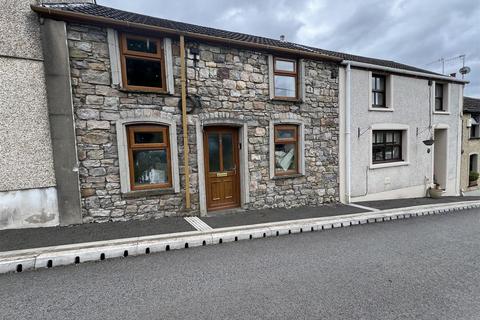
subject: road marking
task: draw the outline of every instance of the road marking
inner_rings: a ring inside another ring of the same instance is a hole
[[[209,231],[213,229],[199,218],[197,217],[185,217],[184,219],[196,229],[199,231]]]
[[[361,205],[352,203],[348,204],[348,205],[362,209],[368,210],[370,211],[377,212],[381,211],[381,210],[374,208]]]

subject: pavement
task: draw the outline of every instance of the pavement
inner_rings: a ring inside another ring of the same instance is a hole
[[[397,208],[403,208],[424,205],[436,204],[443,203],[447,204],[462,201],[469,201],[480,200],[480,196],[455,197],[452,196],[448,197],[442,197],[438,199],[428,198],[419,198],[397,199],[389,200],[371,201],[357,202],[356,204],[374,208],[381,210],[385,210]]]
[[[191,223],[183,217],[167,217],[163,218],[141,221],[136,220],[124,222],[93,223],[61,227],[34,228],[24,229],[0,230],[0,252],[29,249],[121,239],[159,235],[164,235],[190,232],[200,230],[199,224]],[[206,229],[214,229],[272,223],[284,221],[340,216],[365,212],[445,203],[446,204],[464,201],[480,200],[480,197],[444,197],[440,199],[422,198],[360,202],[351,205],[335,204],[327,204],[316,207],[305,207],[289,209],[282,208],[246,211],[234,213],[213,213],[206,217],[196,218]]]
[[[100,263],[87,263],[21,273],[0,274],[0,314],[2,319],[257,319],[436,319],[477,319],[480,312],[480,232],[480,209],[463,211],[459,214],[430,215],[375,224],[365,224],[345,228],[247,241],[242,241],[104,261]]]
[[[93,223],[62,227],[35,228],[7,230],[0,230],[0,252],[71,244],[129,238],[153,235],[169,234],[194,231],[198,230],[182,217],[169,217],[144,221],[113,222],[105,223]],[[326,205],[319,207],[307,207],[291,209],[272,209],[249,211],[232,214],[218,214],[200,219],[212,228],[248,225],[271,222],[332,216],[356,213],[368,211],[351,206],[337,204],[335,205]]]

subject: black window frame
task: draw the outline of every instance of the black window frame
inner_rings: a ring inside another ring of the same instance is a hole
[[[470,114],[470,119],[466,120],[470,122],[469,139],[480,139],[480,114]]]
[[[371,94],[372,98],[372,103],[371,107],[373,108],[382,109],[386,109],[387,107],[386,101],[387,99],[386,93],[387,85],[387,76],[382,74],[372,74],[372,90]],[[375,96],[378,94],[383,94],[383,105],[377,104],[375,104]],[[376,83],[377,83],[376,79],[381,79],[383,82],[383,90],[376,88]],[[375,82],[375,87],[374,85]]]
[[[376,164],[398,162],[404,162],[403,153],[403,130],[372,130],[372,147],[371,151],[372,159],[372,164]],[[382,149],[383,155],[383,160],[375,160],[375,150],[380,148],[384,148]],[[392,152],[392,158],[387,160],[385,155],[387,148],[391,148]],[[383,135],[381,144],[376,142],[376,134],[381,134]],[[386,136],[388,132],[393,134],[392,138],[392,142],[387,142]],[[398,147],[399,149],[398,157],[394,158],[394,153],[393,151],[395,147]],[[399,135],[399,141],[397,144],[395,141],[395,135],[397,132]]]
[[[435,83],[434,91],[434,95],[435,99],[434,108],[436,112],[445,112],[444,95],[444,84],[442,83]],[[439,101],[439,108],[437,108],[437,101]],[[441,89],[437,92],[437,88],[440,87]],[[438,93],[441,93],[440,96]]]

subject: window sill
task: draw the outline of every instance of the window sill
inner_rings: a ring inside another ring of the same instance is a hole
[[[480,140],[480,137],[470,137],[469,140]]]
[[[279,175],[274,176],[270,179],[274,180],[278,180],[285,179],[295,178],[304,176],[303,174],[299,173],[295,174],[281,175]]]
[[[174,94],[172,94],[167,91],[147,90],[149,89],[140,90],[136,89],[134,89],[122,88],[118,88],[118,91],[128,93],[148,94],[155,94],[168,96],[172,96]]]
[[[446,111],[434,111],[433,114],[440,115],[450,115],[450,112]]]
[[[369,110],[370,111],[386,112],[392,112],[395,110],[392,108],[380,108],[370,107]]]
[[[151,196],[156,196],[170,194],[175,194],[175,192],[174,188],[163,188],[165,189],[160,189],[140,190],[131,191],[123,193],[122,192],[122,197],[127,199],[138,198],[146,197]]]
[[[270,101],[284,102],[297,103],[301,103],[302,101],[302,99],[294,98],[287,98],[273,97],[275,98],[271,98]]]
[[[385,168],[403,166],[407,166],[411,163],[403,161],[402,161],[399,161],[395,162],[389,162],[385,163],[371,164],[369,168],[371,170]]]

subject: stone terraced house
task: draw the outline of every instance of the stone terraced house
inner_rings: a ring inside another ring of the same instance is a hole
[[[362,57],[310,47],[288,42],[156,18],[97,5],[94,0],[65,1],[58,3],[41,3],[30,7],[38,14],[42,34],[46,89],[59,213],[59,224],[145,219],[176,215],[202,215],[212,212],[323,205],[351,198],[346,176],[360,174],[356,170],[351,172],[346,164],[351,156],[348,142],[353,129],[345,130],[345,123],[350,123],[347,107],[352,99],[364,99],[349,92],[360,93],[368,98],[372,92],[356,90],[371,79],[361,77],[363,71],[382,68],[393,73],[421,73],[405,77],[407,85],[417,86],[416,78],[440,77],[419,69],[390,61]],[[363,151],[368,154],[371,147],[366,146]]]
[[[463,192],[475,194],[480,194],[480,187],[478,184],[478,176],[475,180],[476,175],[474,174],[480,172],[479,156],[480,154],[480,98],[464,97],[463,114],[462,122],[463,126],[462,148],[461,155],[461,187]]]

